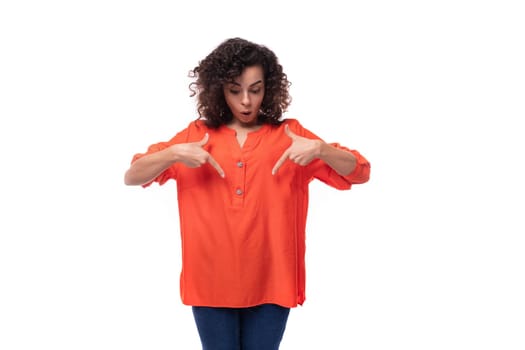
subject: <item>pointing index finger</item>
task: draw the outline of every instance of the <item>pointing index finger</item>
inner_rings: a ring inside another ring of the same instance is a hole
[[[225,174],[223,170],[213,157],[210,154],[207,162],[215,168],[221,177],[224,178],[225,176]]]
[[[289,156],[289,154],[288,150],[286,150],[275,164],[272,170],[272,175],[274,175],[276,174],[278,170],[286,160]]]

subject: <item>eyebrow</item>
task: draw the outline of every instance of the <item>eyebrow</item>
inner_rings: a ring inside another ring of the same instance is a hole
[[[262,80],[259,80],[249,85],[249,87],[252,87],[260,83],[262,83]],[[229,83],[237,86],[241,86],[242,85],[238,83],[234,81]]]

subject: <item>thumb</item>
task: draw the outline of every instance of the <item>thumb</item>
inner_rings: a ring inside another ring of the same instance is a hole
[[[197,145],[201,146],[201,147],[205,145],[206,145],[207,141],[208,143],[209,138],[209,134],[207,133],[206,133],[203,138],[199,141],[198,140]]]
[[[297,135],[291,131],[288,124],[286,125],[285,126],[285,131],[286,135],[292,139],[293,140],[295,139]]]

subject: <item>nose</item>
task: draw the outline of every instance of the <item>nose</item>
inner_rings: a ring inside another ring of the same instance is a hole
[[[249,106],[250,104],[250,100],[248,92],[244,92],[242,96],[241,103],[244,106]]]

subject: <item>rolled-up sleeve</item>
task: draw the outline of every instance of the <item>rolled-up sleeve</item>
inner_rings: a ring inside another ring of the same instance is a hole
[[[176,134],[173,138],[166,142],[161,142],[153,144],[148,147],[146,152],[142,153],[138,153],[133,156],[131,162],[132,163],[141,158],[148,155],[158,152],[167,148],[175,144],[187,142],[189,133],[189,128],[187,128],[182,131]],[[149,186],[156,181],[159,185],[165,184],[168,180],[173,179],[175,180],[177,176],[177,172],[178,164],[175,163],[166,169],[155,178],[149,182],[142,185],[144,188]]]
[[[338,143],[329,143],[332,147],[352,153],[356,158],[356,166],[352,172],[344,176],[339,174],[323,161],[319,159],[313,160],[307,167],[307,171],[305,172],[308,182],[317,179],[337,189],[343,190],[347,190],[351,188],[353,184],[359,184],[366,183],[370,177],[370,163],[360,152],[354,149],[351,149]],[[322,140],[321,138],[304,127],[297,120],[291,120],[289,125],[292,131],[303,137]]]
[[[356,157],[356,165],[353,171],[346,175],[341,175],[339,174],[323,161],[318,159],[311,163],[308,167],[310,171],[308,173],[310,177],[310,181],[317,179],[325,183],[330,186],[340,190],[350,190],[353,184],[361,184],[367,182],[370,177],[370,162],[356,150],[349,149],[336,143],[330,143],[331,146],[350,152]]]

